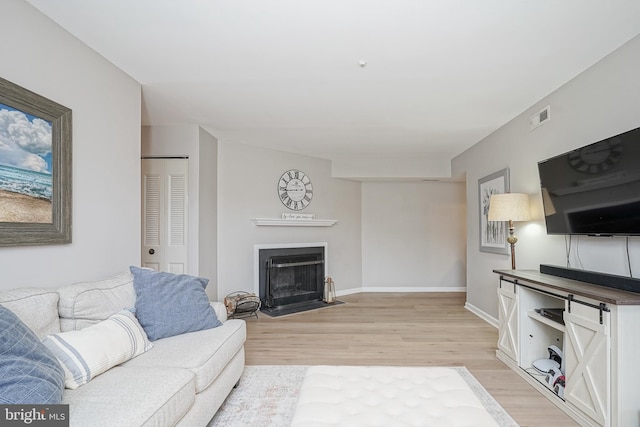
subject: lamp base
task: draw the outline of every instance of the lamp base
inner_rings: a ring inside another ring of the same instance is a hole
[[[507,241],[510,245],[511,251],[511,259],[512,269],[514,270],[516,269],[515,254],[515,244],[518,240],[514,233],[515,228],[512,220],[509,220],[509,237],[507,237]]]
[[[512,270],[515,270],[516,268],[515,255],[515,242],[510,244],[511,252],[511,266]]]

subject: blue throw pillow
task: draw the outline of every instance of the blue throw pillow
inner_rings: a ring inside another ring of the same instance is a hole
[[[63,369],[52,352],[45,347],[34,333],[11,311],[0,304],[0,404],[61,404],[64,387],[64,373]]]
[[[160,272],[131,266],[130,270],[134,278],[134,288],[136,293],[135,314],[148,337],[152,341],[185,333],[214,328],[221,325],[213,309],[205,292],[209,280],[188,275],[178,275],[166,272]]]

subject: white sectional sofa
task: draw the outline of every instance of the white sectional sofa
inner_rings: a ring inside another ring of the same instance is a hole
[[[75,389],[64,389],[62,402],[70,405],[70,425],[75,427],[178,426],[191,427],[206,426],[242,375],[244,368],[244,343],[246,339],[246,329],[244,320],[227,319],[223,303],[211,302],[216,314],[222,325],[215,328],[186,333],[153,341],[153,348],[136,357],[97,376],[87,383]],[[99,323],[125,308],[134,307],[136,298],[132,274],[128,272],[105,280],[75,284],[56,289],[24,288],[0,292],[0,303],[14,313],[41,339],[50,334],[81,329]]]

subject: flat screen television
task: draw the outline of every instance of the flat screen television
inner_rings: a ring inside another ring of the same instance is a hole
[[[547,232],[549,234],[569,234],[602,236],[629,235],[640,235],[640,128],[636,128],[538,163]]]

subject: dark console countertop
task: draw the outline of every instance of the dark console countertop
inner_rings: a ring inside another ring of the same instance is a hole
[[[536,270],[493,270],[493,272],[509,278],[525,280],[529,282],[566,292],[571,294],[578,295],[614,305],[640,305],[640,293],[636,293],[592,284],[542,273]]]

